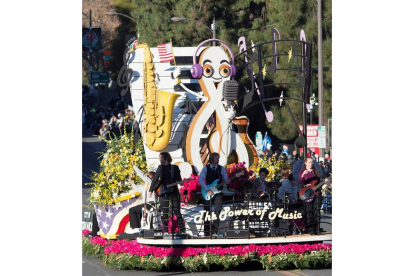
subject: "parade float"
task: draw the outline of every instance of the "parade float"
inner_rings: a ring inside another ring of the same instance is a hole
[[[299,40],[281,40],[278,30],[273,28],[270,32],[272,40],[247,47],[245,36],[238,39],[238,54],[234,53],[229,44],[217,39],[210,39],[203,42],[197,47],[172,47],[171,42],[152,48],[144,42],[125,52],[125,63],[118,79],[124,79],[124,91],[130,90],[135,115],[142,139],[135,144],[133,134],[125,133],[119,137],[107,141],[108,146],[102,157],[100,172],[94,173],[91,194],[91,203],[95,209],[100,230],[99,236],[90,239],[83,237],[84,251],[90,254],[103,254],[105,263],[123,268],[135,268],[159,270],[173,263],[191,271],[196,271],[213,264],[221,265],[226,268],[248,261],[258,261],[267,269],[290,267],[303,268],[313,265],[329,266],[331,262],[331,233],[319,232],[313,236],[303,233],[302,209],[293,209],[289,202],[276,202],[277,185],[270,187],[268,196],[263,198],[251,195],[245,180],[257,177],[259,168],[266,167],[270,170],[269,180],[277,183],[279,170],[286,165],[284,161],[259,157],[257,148],[248,135],[249,118],[243,115],[250,107],[262,108],[268,122],[273,120],[273,113],[266,110],[264,102],[277,101],[290,110],[288,101],[294,100],[302,102],[304,115],[310,87],[311,44],[306,42],[305,32],[301,31]],[[180,187],[181,207],[187,235],[180,235],[163,238],[154,231],[162,228],[162,223],[169,223],[170,227],[175,227],[175,218],[171,216],[169,222],[161,222],[156,201],[145,196],[149,186],[138,175],[157,169],[160,152],[169,152],[175,164],[179,166],[182,178],[196,178]],[[218,152],[222,157],[219,164],[226,167],[229,176],[244,171],[222,190],[225,198],[221,215],[217,218],[202,205],[197,175],[207,163],[209,153]],[[128,208],[148,202],[152,203],[151,235],[145,235],[146,230],[131,241],[126,240],[119,235],[129,227]],[[282,83],[299,90],[300,98],[290,97],[282,92],[270,97],[264,90],[282,84],[264,82],[267,74],[277,74],[278,71],[290,72],[298,78],[296,83]],[[204,236],[203,230],[204,222],[220,219],[220,237]],[[297,140],[297,146],[306,148],[306,120],[302,120],[304,127]],[[299,129],[297,118],[290,112],[295,125]],[[132,181],[127,177],[133,173]],[[210,46],[213,41],[219,45]]]

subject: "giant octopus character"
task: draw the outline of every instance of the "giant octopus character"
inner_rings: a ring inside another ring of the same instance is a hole
[[[226,85],[233,94],[238,92],[238,85],[236,81],[232,80],[236,73],[236,69],[234,65],[234,54],[228,45],[222,41],[217,39],[211,39],[205,41],[198,46],[193,57],[193,65],[191,69],[191,73],[193,77],[199,79],[199,83],[206,100],[194,118],[189,128],[186,140],[186,155],[188,162],[194,165],[200,170],[206,162],[206,154],[213,152],[217,152],[226,158],[220,158],[220,165],[227,165],[227,157],[231,156],[234,162],[245,161],[247,166],[251,166],[257,154],[247,134],[248,121],[247,117],[234,117],[235,113],[233,109],[234,105],[234,101],[226,99],[223,100],[223,89]],[[213,120],[215,126],[209,130],[206,145],[200,145],[203,130],[205,126],[209,126]],[[225,47],[208,47],[201,51],[199,57],[199,63],[196,62],[196,57],[198,52],[203,45],[214,41],[218,42]],[[235,133],[230,127],[232,122],[238,126],[239,133]],[[226,53],[225,49],[231,54],[231,60]]]

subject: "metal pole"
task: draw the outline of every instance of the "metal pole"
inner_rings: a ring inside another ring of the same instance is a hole
[[[93,88],[91,75],[92,71],[92,46],[91,48],[92,40],[92,12],[90,9],[89,18],[90,19],[89,22],[90,23],[89,30],[89,65],[90,87],[89,92],[92,93],[92,88]]]
[[[211,26],[213,33],[213,39],[216,39],[216,29],[215,16],[213,19],[213,24],[212,22]],[[216,42],[214,40],[213,45],[214,46],[216,46]]]
[[[318,2],[318,86],[319,108],[319,126],[324,126],[324,120],[323,99],[323,66],[322,61],[323,63],[322,56],[322,0],[317,0]],[[319,148],[319,155],[320,157],[324,157],[324,153],[325,149],[323,148]]]
[[[310,125],[312,125],[312,118],[313,112],[313,108],[311,105],[310,112]]]

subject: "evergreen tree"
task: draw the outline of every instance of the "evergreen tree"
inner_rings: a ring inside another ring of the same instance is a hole
[[[122,68],[124,59],[123,56],[126,48],[125,41],[125,36],[127,35],[136,34],[136,23],[130,19],[126,17],[122,16],[117,16],[121,24],[114,31],[118,34],[112,41],[110,46],[111,48],[111,60],[109,69],[111,72],[111,78],[116,80],[118,75],[119,70]],[[114,0],[112,4],[114,11],[124,14],[133,18],[131,12],[136,8],[130,0]]]
[[[128,14],[137,19],[140,37],[138,43],[148,43],[150,47],[154,47],[158,44],[167,42],[172,38],[174,47],[184,47],[197,46],[203,41],[212,37],[210,32],[203,24],[210,28],[214,17],[217,25],[216,37],[228,43],[237,56],[238,50],[237,40],[241,36],[245,36],[248,48],[252,41],[256,44],[271,40],[271,28],[276,28],[280,33],[281,39],[299,39],[301,28],[305,31],[307,41],[312,43],[312,67],[317,69],[317,34],[317,0],[232,0],[224,1],[202,0],[182,0],[178,1],[166,0],[145,1],[141,0],[117,0],[114,4],[116,11]],[[293,142],[298,133],[288,111],[285,106],[280,107],[278,101],[273,103],[265,103],[266,110],[271,110],[274,114],[274,119],[272,123],[266,123],[263,110],[257,105],[245,113],[251,120],[249,136],[254,137],[255,131],[268,128],[279,142]],[[324,73],[324,120],[326,125],[328,117],[331,117],[332,102],[331,98],[332,88],[331,72],[332,38],[332,0],[322,1],[323,13],[323,67],[329,67],[329,71]],[[292,97],[301,98],[302,88],[295,86],[280,85],[266,88],[265,98],[276,97],[283,91],[285,97]],[[276,74],[266,76],[265,83],[288,83],[297,82],[299,76],[279,70]],[[289,104],[299,124],[303,124],[302,119],[302,102],[290,100]],[[122,32],[130,31],[136,27],[129,19],[119,17],[125,30],[120,28],[118,33],[123,43],[124,39]],[[277,46],[279,53],[288,53],[293,43],[279,42]],[[285,57],[279,57],[279,67],[294,67],[294,63]],[[239,81],[240,85],[250,89],[251,85],[245,74]],[[316,72],[313,77],[313,84],[312,91],[316,96],[318,92],[317,86],[318,82]],[[199,23],[188,20],[181,22],[172,22],[171,18],[176,16],[199,21]],[[263,46],[262,51],[267,55],[273,52],[270,44]],[[122,66],[122,58],[114,56],[113,66]],[[318,110],[317,105],[314,110],[314,123],[318,120]],[[262,63],[268,68],[273,59],[269,58]],[[241,57],[238,62],[242,62],[245,58]],[[119,61],[120,65],[116,65],[115,59]],[[257,64],[253,69],[257,72]],[[258,99],[256,94],[253,99]]]

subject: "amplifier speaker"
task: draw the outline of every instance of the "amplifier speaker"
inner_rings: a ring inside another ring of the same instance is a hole
[[[287,220],[281,220],[283,219],[279,220],[278,224],[279,223],[278,229],[279,228],[281,228],[287,230],[289,229],[289,224]]]
[[[226,233],[226,237],[229,239],[235,239],[248,238],[249,236],[249,234],[247,230],[240,230],[234,229],[232,230],[227,230]]]
[[[276,235],[280,235],[284,236],[285,235],[289,235],[289,224],[287,220],[282,220],[282,219],[277,223],[279,224],[277,228],[276,229]]]
[[[162,229],[147,229],[149,230],[144,230],[144,238],[151,239],[162,239],[163,237],[163,233]]]
[[[133,240],[138,239],[136,238],[140,237],[140,234],[138,233],[130,234],[124,233],[120,233],[117,237],[118,240],[122,239]]]
[[[172,239],[176,240],[187,239],[189,238],[189,235],[187,234],[183,234],[181,235],[174,235],[174,237],[171,235],[164,236],[164,239],[169,240],[167,239],[174,240]]]

